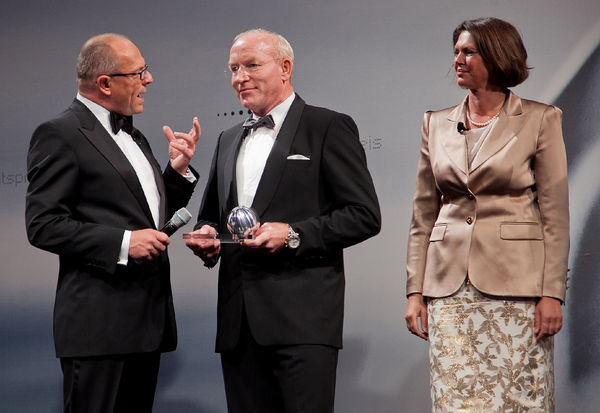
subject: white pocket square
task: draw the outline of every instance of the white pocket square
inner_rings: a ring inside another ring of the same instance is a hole
[[[299,154],[295,154],[293,155],[289,155],[287,158],[287,160],[309,160],[311,159],[303,155]]]

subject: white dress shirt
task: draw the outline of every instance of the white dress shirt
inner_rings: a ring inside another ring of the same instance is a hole
[[[238,201],[240,206],[251,206],[267,160],[279,131],[295,97],[295,93],[292,94],[269,112],[273,119],[275,125],[273,129],[261,127],[250,131],[241,144],[236,165],[236,176]],[[258,118],[254,113],[253,118]]]
[[[152,215],[155,226],[158,228],[159,222],[160,197],[156,183],[153,170],[148,160],[138,145],[129,134],[122,130],[115,134],[113,132],[110,123],[110,114],[109,110],[94,102],[84,97],[78,93],[76,97],[80,101],[93,113],[108,133],[114,140],[128,160],[135,171],[142,188]],[[127,265],[131,231],[125,230],[118,260],[118,264]]]

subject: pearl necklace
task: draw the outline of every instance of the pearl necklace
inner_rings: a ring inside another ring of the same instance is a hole
[[[481,122],[476,122],[470,117],[468,105],[467,106],[466,115],[469,122],[471,124],[477,127],[484,127],[488,125],[498,117],[502,109],[502,105],[500,108],[498,112],[491,118],[488,121],[480,123]]]

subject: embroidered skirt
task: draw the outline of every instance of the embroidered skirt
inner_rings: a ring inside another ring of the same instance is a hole
[[[458,292],[449,297],[430,299],[428,305],[430,371],[431,391],[433,412],[472,413],[502,413],[517,412],[539,413],[554,412],[553,337],[536,342],[534,331],[535,299],[503,299],[482,294],[467,281]]]

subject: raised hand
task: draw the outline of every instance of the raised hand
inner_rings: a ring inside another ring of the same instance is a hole
[[[185,175],[188,169],[189,163],[195,152],[197,142],[201,134],[201,128],[197,117],[194,117],[193,122],[193,126],[189,133],[177,132],[173,132],[169,126],[163,126],[163,131],[169,143],[169,156],[172,168],[174,169],[182,175]]]

